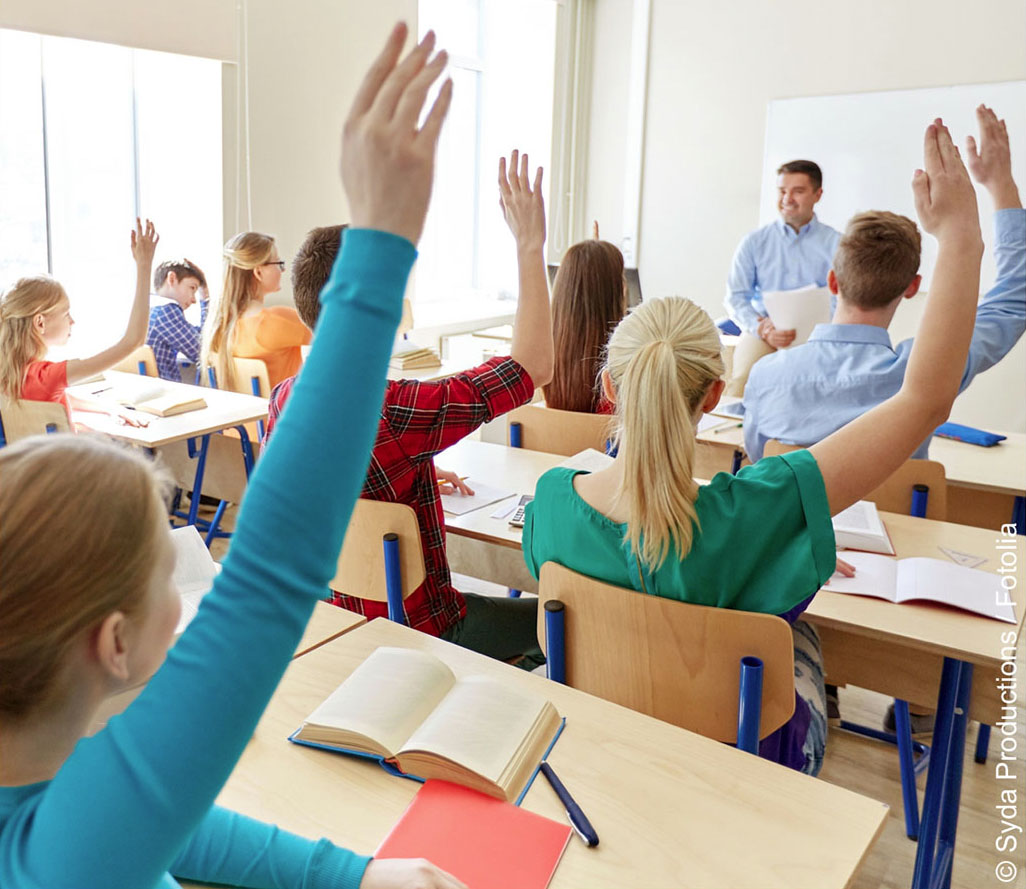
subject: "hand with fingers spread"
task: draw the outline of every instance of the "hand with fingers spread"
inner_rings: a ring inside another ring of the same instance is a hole
[[[541,167],[537,168],[532,186],[529,176],[529,161],[526,152],[521,157],[515,148],[510,156],[508,175],[505,157],[499,159],[499,175],[500,205],[507,223],[516,239],[519,250],[540,251],[544,244],[546,232],[544,201],[541,189],[543,171]]]
[[[974,179],[988,189],[994,201],[996,210],[1022,207],[1017,187],[1012,176],[1010,150],[1007,128],[1004,120],[999,120],[993,110],[982,104],[975,110],[980,132],[979,146],[972,135],[967,136],[967,163]]]
[[[408,32],[405,24],[398,24],[361,85],[344,126],[342,142],[341,176],[350,207],[353,228],[369,228],[396,234],[416,244],[421,234],[430,198],[438,136],[452,98],[452,81],[445,81],[422,127],[417,124],[430,87],[442,72],[448,59],[444,50],[430,58],[436,40],[432,31],[399,63],[399,57]]]
[[[915,171],[912,185],[917,213],[924,230],[935,236],[939,241],[952,240],[982,245],[975,191],[957,149],[947,128],[939,118],[927,127],[924,139],[924,169]]]
[[[467,889],[466,885],[449,874],[424,859],[375,859],[369,863],[364,873],[359,889]]]
[[[159,237],[151,220],[147,219],[144,226],[141,220],[137,217],[135,228],[131,231],[130,240],[132,253],[138,266],[144,265],[151,266],[156,246],[159,241]]]

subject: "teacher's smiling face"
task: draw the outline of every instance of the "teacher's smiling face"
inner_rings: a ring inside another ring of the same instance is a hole
[[[822,188],[815,188],[808,173],[788,173],[780,173],[777,180],[778,202],[777,207],[784,222],[797,229],[809,222],[812,218],[815,204],[819,201],[822,195]]]

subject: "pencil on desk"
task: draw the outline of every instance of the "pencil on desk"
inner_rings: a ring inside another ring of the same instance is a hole
[[[737,422],[729,425],[716,427],[712,430],[713,434],[718,434],[722,432],[727,431],[731,429],[740,428],[743,426],[743,422]]]

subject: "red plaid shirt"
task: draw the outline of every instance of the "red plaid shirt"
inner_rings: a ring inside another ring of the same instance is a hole
[[[411,505],[417,514],[426,568],[426,581],[404,601],[409,626],[437,637],[466,615],[463,595],[453,588],[445,550],[444,518],[433,460],[434,455],[459,441],[482,424],[531,400],[535,385],[526,371],[512,357],[497,357],[472,369],[435,382],[389,381],[362,498]],[[336,605],[372,618],[387,615],[387,604],[334,592]],[[264,440],[265,444],[288,398],[295,378],[285,379],[272,391]]]

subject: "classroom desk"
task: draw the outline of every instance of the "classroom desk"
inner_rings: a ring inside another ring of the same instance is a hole
[[[594,824],[602,843],[591,850],[573,836],[550,885],[555,889],[567,887],[707,887],[716,886],[801,889],[846,886],[881,829],[888,810],[883,804],[800,774],[611,703],[593,697],[383,619],[376,619],[292,662],[253,737],[217,802],[311,838],[321,836],[365,854],[374,850],[416,793],[417,783],[389,776],[372,762],[288,744],[285,739],[317,705],[379,645],[396,645],[430,651],[445,661],[457,675],[483,673],[549,697],[568,723],[549,760]],[[550,787],[539,777],[526,795],[523,807],[563,823],[566,817]]]
[[[245,394],[166,381],[160,381],[165,390],[180,391],[188,397],[202,396],[207,407],[168,417],[158,417],[139,412],[138,416],[148,422],[144,428],[119,425],[114,418],[106,414],[78,410],[72,412],[73,421],[115,439],[150,449],[184,440],[199,438],[197,463],[192,489],[196,494],[191,498],[187,524],[196,524],[210,434],[232,428],[238,429],[247,475],[253,464],[253,452],[245,424],[265,419],[268,414],[268,399]],[[96,381],[68,387],[66,394],[84,402],[91,402],[112,411],[125,410],[115,402],[104,401],[104,391],[121,376],[128,377],[138,386],[139,376],[109,371],[105,374],[107,381]]]
[[[986,448],[934,436],[930,444],[930,458],[944,464],[948,490],[948,518],[962,523],[997,529],[1005,522],[1016,522],[1020,534],[1026,533],[1026,443],[1026,433],[1006,433],[1007,439],[992,447]]]

